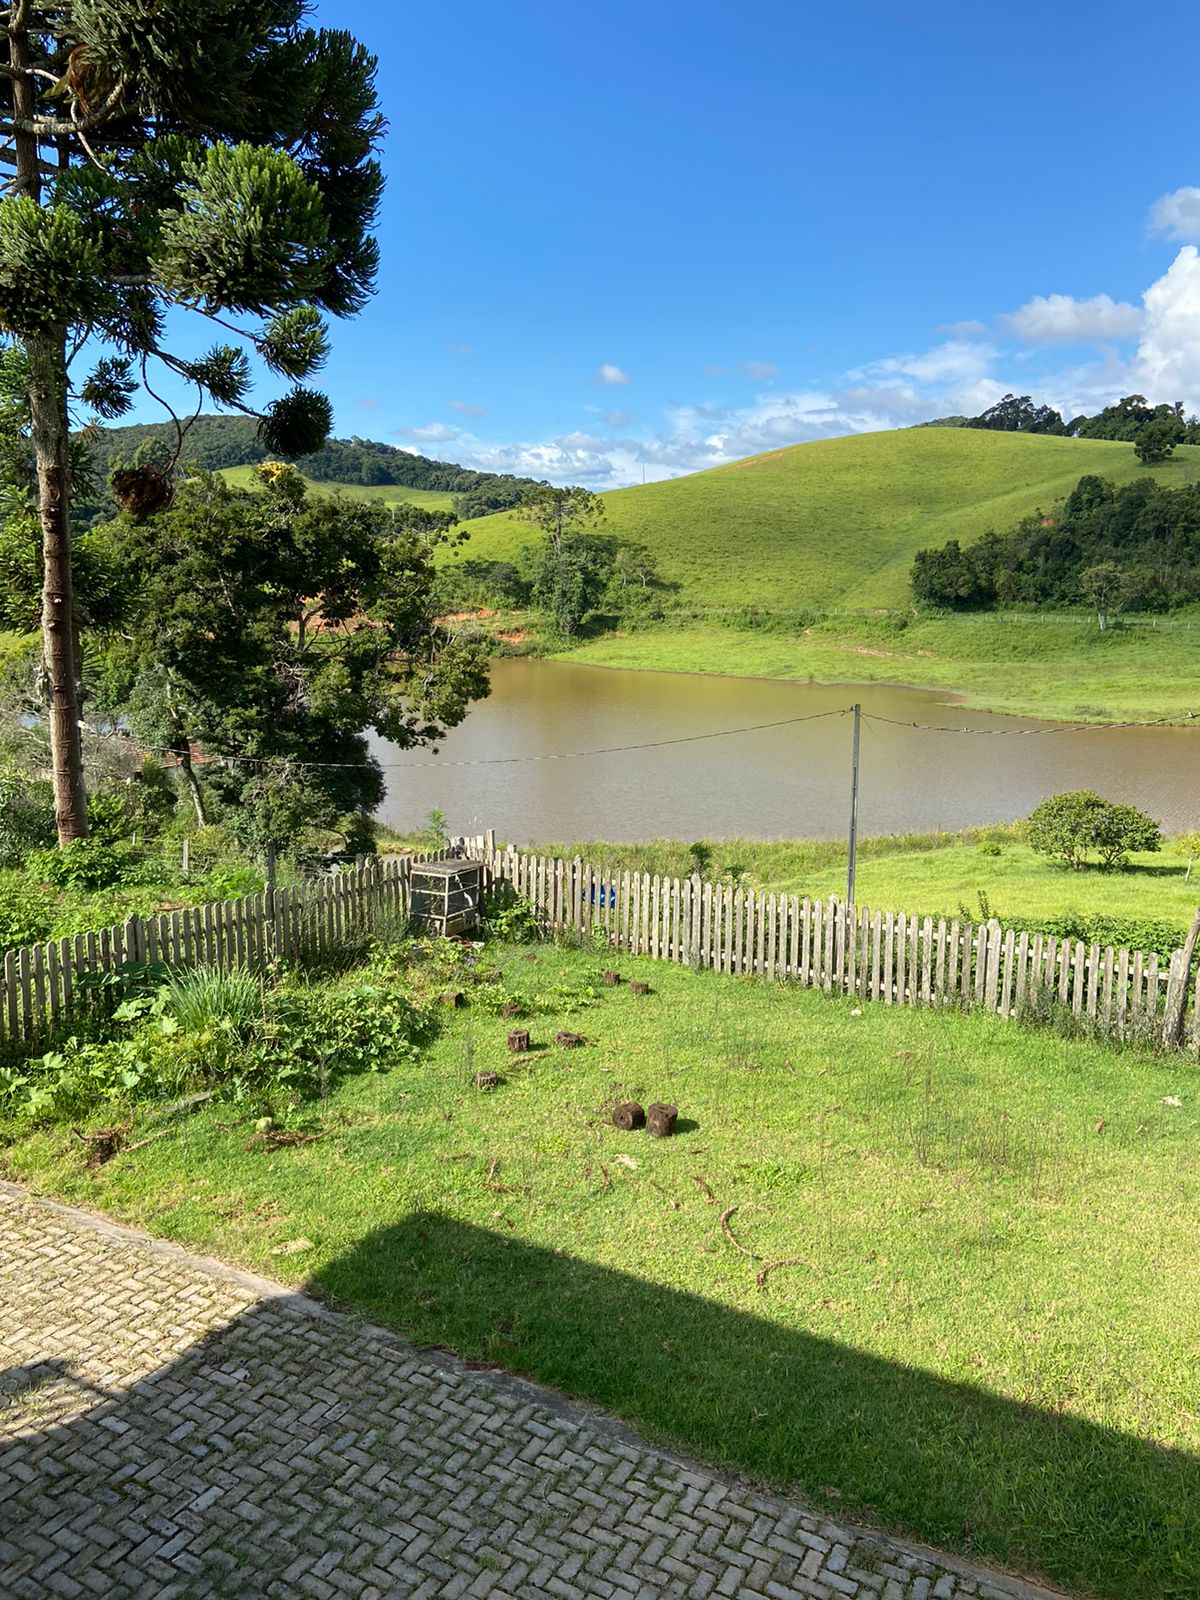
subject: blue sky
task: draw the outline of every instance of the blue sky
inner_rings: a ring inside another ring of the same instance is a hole
[[[321,0],[319,20],[352,27],[381,58],[380,87],[389,122],[379,295],[357,320],[336,325],[324,382],[336,405],[336,433],[371,436],[447,459],[602,487],[668,476],[799,440],[979,409],[1010,388],[1077,412],[1134,390],[1200,407],[1200,154],[1195,132],[1195,53],[1121,6],[1063,1],[984,7],[688,0],[465,0],[438,7]]]

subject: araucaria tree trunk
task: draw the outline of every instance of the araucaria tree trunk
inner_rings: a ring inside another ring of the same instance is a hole
[[[78,683],[79,665],[73,601],[68,453],[67,383],[64,333],[30,336],[25,341],[30,373],[30,403],[43,547],[42,633],[57,831],[60,843],[87,836],[87,810],[82,761]]]

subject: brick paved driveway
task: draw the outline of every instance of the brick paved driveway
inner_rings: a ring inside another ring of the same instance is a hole
[[[0,1595],[5,1600],[101,1595],[107,1600],[169,1600],[173,1597],[265,1597],[564,1600],[580,1597],[736,1597],[740,1600],[937,1600],[1041,1594],[1031,1588],[887,1543],[669,1456],[541,1390],[433,1359],[285,1290],[0,1186]]]

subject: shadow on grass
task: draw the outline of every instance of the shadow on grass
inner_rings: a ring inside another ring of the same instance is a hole
[[[418,1340],[543,1381],[571,1395],[609,1408],[635,1427],[730,1468],[798,1489],[834,1514],[862,1515],[941,1547],[1044,1574],[1059,1584],[1128,1600],[1194,1597],[1200,1564],[1200,1459],[1056,1412],[1016,1402],[774,1323],[769,1318],[780,1287],[761,1290],[761,1313],[751,1314],[435,1214],[420,1214],[372,1233],[316,1274],[309,1288]]]

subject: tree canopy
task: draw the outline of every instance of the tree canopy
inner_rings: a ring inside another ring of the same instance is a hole
[[[912,593],[921,602],[958,609],[986,609],[1003,604],[1076,605],[1086,599],[1104,617],[1119,604],[1132,609],[1163,611],[1200,599],[1200,485],[1170,490],[1145,477],[1120,487],[1091,474],[1080,479],[1074,491],[1053,515],[1036,512],[1007,533],[992,533],[965,549],[957,540],[917,553],[912,570]],[[1103,606],[1097,599],[1100,578]]]

